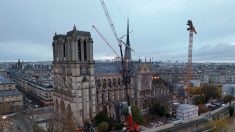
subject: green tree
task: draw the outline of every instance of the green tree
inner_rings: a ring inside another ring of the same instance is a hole
[[[138,106],[134,106],[133,105],[132,110],[133,121],[138,124],[142,124],[143,122],[143,118],[142,118],[140,110]]]
[[[206,102],[210,99],[216,99],[221,98],[221,92],[220,87],[216,87],[216,86],[209,84],[211,85],[206,85],[202,86],[202,95],[204,95],[206,100]]]
[[[107,132],[109,129],[109,124],[106,122],[101,122],[98,126],[98,132]]]
[[[150,113],[154,118],[157,114],[158,116],[160,106],[160,102],[159,104],[158,102],[154,104],[150,109]]]
[[[235,99],[234,96],[230,95],[227,95],[223,97],[223,100],[227,103],[233,101]]]
[[[206,97],[204,95],[200,95],[200,96],[194,98],[193,100],[193,104],[199,105],[197,104],[202,104],[206,103]]]
[[[233,106],[229,106],[228,108],[230,116],[231,118],[233,116],[234,112],[234,107]]]
[[[103,122],[107,122],[110,130],[120,130],[123,126],[123,124],[121,122],[117,121],[110,117],[108,117],[107,113],[102,111],[103,112],[100,112],[96,115],[94,120],[96,125],[98,125]]]
[[[121,122],[117,121],[110,117],[109,116],[107,123],[108,121],[109,127],[109,129],[112,130],[118,130],[122,129],[123,125]]]
[[[156,102],[150,109],[150,114],[154,117],[157,115],[161,117],[164,116],[168,116],[169,107],[168,106],[166,103],[162,103]]]
[[[100,124],[102,122],[107,122],[108,120],[108,116],[106,112],[102,111],[98,113],[95,117],[95,122],[96,124]]]

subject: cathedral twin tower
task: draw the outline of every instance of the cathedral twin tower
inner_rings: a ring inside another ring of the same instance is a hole
[[[96,91],[94,75],[94,69],[95,63],[93,59],[93,43],[90,32],[81,31],[77,31],[75,25],[73,30],[69,32],[65,35],[57,34],[53,37],[53,63],[54,85],[54,93],[53,98],[54,108],[57,113],[61,115],[71,112],[75,121],[78,126],[83,126],[84,122],[88,121],[95,116],[96,112]]]
[[[90,120],[96,115],[97,111],[97,105],[95,79],[95,62],[93,59],[93,41],[90,32],[80,31],[76,30],[76,27],[74,26],[73,30],[66,33],[66,35],[58,34],[54,35],[52,44],[53,48],[53,60],[54,90],[53,99],[54,107],[54,111],[60,115],[64,116],[67,112],[70,116],[72,112],[73,117],[72,117],[78,126],[84,126],[85,122]],[[127,40],[126,42],[127,46],[125,52],[124,59],[131,60],[131,52],[129,38],[129,23],[128,21],[127,34]]]

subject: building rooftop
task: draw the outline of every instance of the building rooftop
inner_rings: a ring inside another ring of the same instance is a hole
[[[23,94],[16,89],[13,90],[5,90],[0,92],[0,97],[13,96],[18,96]]]
[[[116,61],[114,62],[96,62],[95,65],[95,74],[101,74],[116,73],[122,73],[122,62],[120,61]],[[129,69],[131,74],[136,73],[134,72],[138,71],[139,65],[140,67],[142,63],[143,64],[146,62],[132,61],[133,62],[129,63],[129,68],[131,69]]]
[[[87,37],[91,37],[91,36],[90,32],[84,31],[78,31],[75,26],[75,24],[73,29],[74,30],[72,30],[68,32],[67,33],[66,35],[60,34],[57,35],[56,32],[53,38],[55,40],[60,38],[61,39],[66,39],[68,37],[75,35],[76,36]]]
[[[7,79],[0,75],[0,84],[4,84],[13,83],[13,82]]]
[[[100,74],[115,73],[120,73],[122,70],[122,66],[120,61],[118,62],[101,62],[95,63],[95,72],[96,74]]]
[[[186,109],[197,108],[197,106],[188,104],[181,104],[177,106],[181,108],[183,109]]]

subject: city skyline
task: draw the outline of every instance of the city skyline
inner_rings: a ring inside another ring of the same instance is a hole
[[[233,7],[235,1],[230,0],[226,0],[222,2],[218,0],[214,1],[194,1],[184,0],[166,1],[162,0],[134,1],[114,0],[106,1],[107,6],[119,36],[121,36],[126,33],[126,19],[128,15],[130,19],[130,29],[134,31],[130,35],[131,46],[135,50],[134,59],[143,58],[141,59],[153,57],[155,61],[164,61],[171,60],[186,61],[188,48],[188,35],[186,23],[188,19],[192,19],[198,34],[194,36],[193,57],[193,62],[234,62],[233,56],[235,56],[233,50],[235,47],[235,32],[232,28],[232,24],[235,20],[235,16],[230,14],[234,11]],[[40,1],[34,2],[26,0],[20,2],[12,0],[13,1],[0,1],[0,15],[2,19],[0,22],[0,62],[7,61],[15,61],[19,58],[25,61],[29,61],[52,60],[52,38],[55,32],[58,34],[66,34],[67,31],[72,30],[74,23],[78,30],[91,32],[94,43],[94,58],[99,59],[108,58],[114,55],[112,51],[95,32],[92,28],[92,25],[95,25],[115,49],[119,54],[119,50],[113,34],[109,26],[99,0],[77,1],[73,0],[69,1]]]

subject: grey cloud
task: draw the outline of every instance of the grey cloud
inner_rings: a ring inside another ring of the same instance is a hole
[[[179,58],[183,60],[187,60],[187,52],[188,35],[186,23],[187,19],[192,19],[198,31],[198,35],[194,37],[195,43],[200,43],[194,46],[196,50],[201,44],[205,45],[213,43],[212,45],[221,42],[229,43],[234,42],[235,34],[233,23],[235,23],[235,16],[233,15],[235,2],[234,0],[206,0],[208,1],[200,0],[195,1],[187,0],[176,0],[172,1],[158,0],[110,0],[105,0],[107,6],[119,36],[126,33],[126,22],[122,17],[127,17],[129,13],[130,21],[130,28],[134,31],[131,35],[131,45],[136,51],[136,56],[144,57],[151,56],[164,60]],[[29,0],[2,0],[0,3],[0,15],[1,19],[0,24],[0,46],[9,43],[22,44],[22,49],[19,45],[19,50],[24,50],[25,46],[21,42],[27,42],[31,45],[39,45],[43,47],[47,47],[51,50],[51,43],[54,32],[61,33],[63,34],[72,29],[73,24],[76,24],[78,30],[85,30],[91,32],[94,42],[94,52],[95,58],[101,58],[113,52],[107,46],[92,29],[91,26],[94,25],[98,27],[100,31],[118,52],[119,50],[116,41],[110,28],[105,15],[99,2],[99,0],[68,0],[70,1],[46,0],[35,1]],[[19,52],[14,53],[12,52],[1,52],[1,56],[5,56],[5,58],[17,58]],[[30,45],[26,50],[33,50],[35,54],[31,54],[32,57],[46,59],[45,56],[40,55],[39,51],[30,48]],[[52,58],[52,50],[46,57],[47,58]],[[26,58],[29,59],[29,56],[21,54],[22,59]],[[200,60],[203,60],[204,56],[200,56]],[[120,16],[120,11],[122,12],[123,16]],[[115,2],[117,7],[113,4]]]
[[[201,60],[203,59],[209,61],[219,61],[217,62],[229,61],[234,62],[235,60],[234,58],[235,54],[234,49],[235,51],[235,45],[230,44],[226,43],[221,43],[214,45],[210,45],[204,46],[199,49],[195,51],[194,55],[194,59],[197,60]]]

